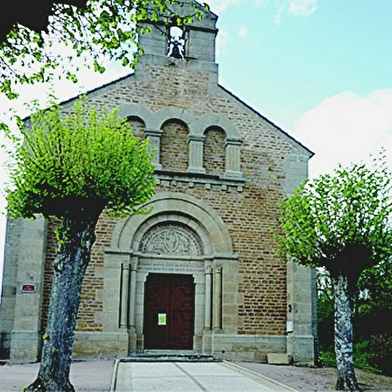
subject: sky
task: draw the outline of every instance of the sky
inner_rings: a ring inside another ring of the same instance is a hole
[[[220,84],[315,153],[309,164],[309,174],[310,178],[326,173],[331,173],[339,164],[346,165],[369,160],[370,154],[377,155],[382,147],[386,149],[388,164],[392,167],[392,0],[208,0],[211,10],[218,15],[217,58]],[[0,115],[14,108],[21,116],[29,114],[22,104],[36,98],[45,100],[46,95],[51,88],[63,100],[127,74],[129,70],[113,63],[103,76],[86,70],[79,76],[80,83],[76,85],[66,82],[51,86],[37,85],[20,89],[21,97],[18,101],[9,101],[0,95]],[[0,280],[4,232],[4,219],[0,219]],[[0,186],[7,180],[5,169],[0,169],[1,180]],[[0,210],[4,211],[4,198],[0,198]],[[4,152],[0,150],[0,166],[4,160]]]

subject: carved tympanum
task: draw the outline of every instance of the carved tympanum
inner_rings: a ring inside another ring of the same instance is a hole
[[[199,255],[203,254],[200,240],[195,232],[184,226],[172,224],[166,224],[164,225],[159,225],[152,228],[144,235],[140,244],[139,249],[142,253],[157,254],[184,254]]]

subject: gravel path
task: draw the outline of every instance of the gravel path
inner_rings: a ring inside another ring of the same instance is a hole
[[[237,362],[237,364],[255,372],[278,381],[291,387],[299,391],[313,392],[336,391],[334,387],[336,383],[337,375],[335,368],[318,368],[262,364],[258,363],[241,362]],[[364,391],[392,391],[392,377],[388,377],[357,369],[356,374],[360,388]]]

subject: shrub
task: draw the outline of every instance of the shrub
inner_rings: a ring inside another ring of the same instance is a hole
[[[373,335],[371,338],[370,347],[369,360],[370,364],[374,366],[381,371],[384,375],[392,376],[392,336],[388,334],[382,334],[378,335]]]

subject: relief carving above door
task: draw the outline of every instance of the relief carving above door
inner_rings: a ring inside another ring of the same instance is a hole
[[[153,254],[202,255],[203,253],[201,242],[195,233],[190,229],[185,226],[183,226],[172,224],[167,224],[163,225],[158,225],[149,230],[143,237],[140,243],[139,250],[143,253]]]

